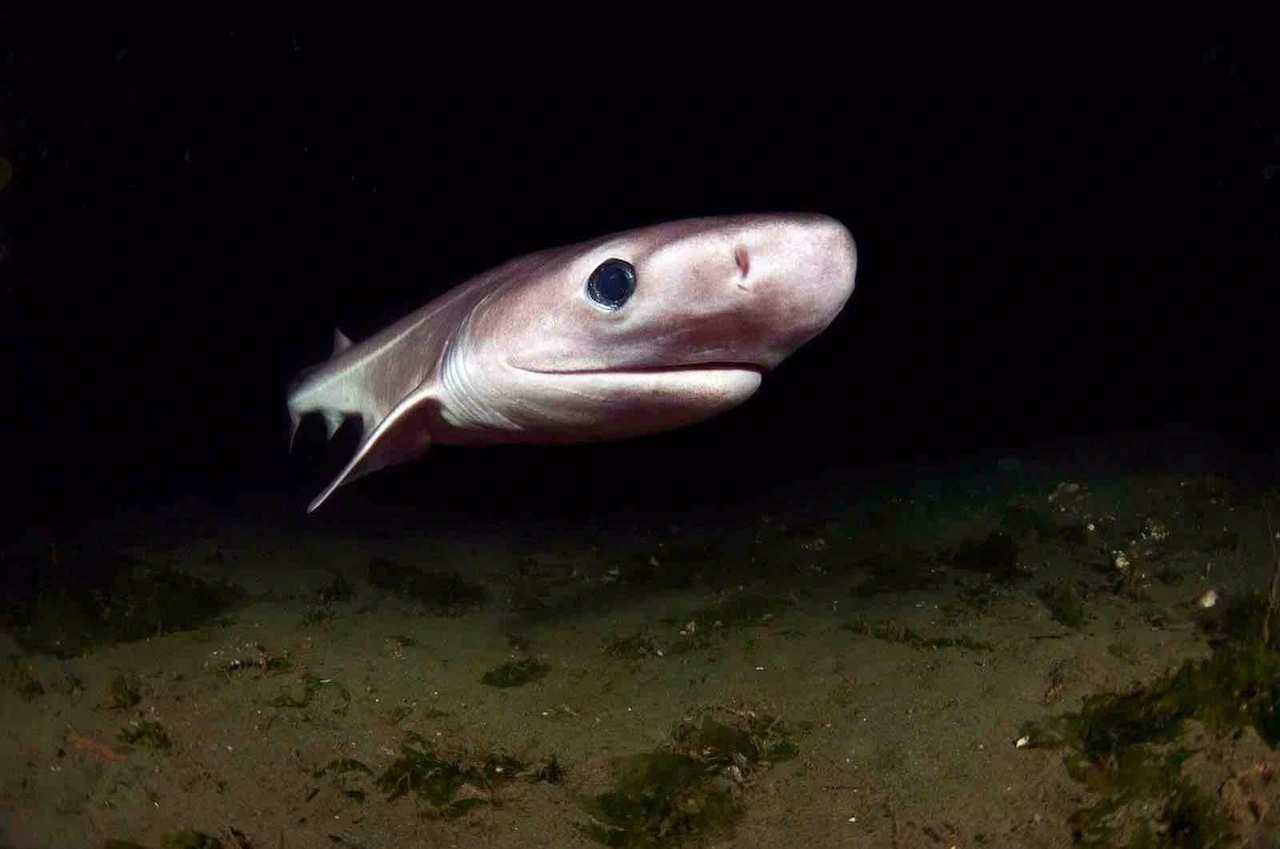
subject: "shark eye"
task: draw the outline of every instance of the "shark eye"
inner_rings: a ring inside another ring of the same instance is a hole
[[[613,311],[622,307],[634,292],[636,283],[634,266],[621,259],[612,258],[604,261],[591,273],[587,282],[587,293],[596,304],[606,310]]]

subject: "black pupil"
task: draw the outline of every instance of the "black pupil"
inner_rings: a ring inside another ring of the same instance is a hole
[[[635,289],[635,275],[634,268],[624,260],[616,259],[608,259],[599,265],[592,273],[588,281],[588,292],[593,301],[606,309],[615,310],[622,306],[629,298]]]

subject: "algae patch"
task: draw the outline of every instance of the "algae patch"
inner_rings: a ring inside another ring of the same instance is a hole
[[[1027,572],[1018,563],[1019,545],[1008,532],[996,530],[980,540],[968,540],[942,553],[939,559],[954,568],[988,574],[999,583],[1009,583],[1027,576]]]
[[[327,678],[323,679],[312,675],[304,675],[283,687],[268,703],[273,707],[307,709],[308,713],[304,718],[309,718],[317,711],[340,717],[345,716],[350,707],[352,699],[350,692],[343,684],[335,679]]]
[[[631,755],[619,763],[613,789],[579,801],[589,820],[578,828],[593,839],[608,846],[629,849],[675,847],[690,843],[700,843],[729,832],[743,813],[742,796],[753,774],[773,763],[791,758],[798,752],[779,719],[747,713],[733,713],[731,722],[721,722],[705,714],[700,721],[689,719],[676,726],[672,744],[665,749]]]
[[[716,642],[718,637],[722,637],[735,630],[747,627],[760,627],[770,625],[778,615],[789,606],[788,602],[758,593],[737,593],[715,603],[699,608],[684,616],[668,616],[663,621],[669,624],[682,623],[677,639],[670,646],[670,653],[678,653],[706,648]]]
[[[327,606],[337,602],[349,602],[355,597],[355,587],[346,577],[340,574],[335,574],[332,580],[323,585],[317,593],[318,602],[322,605]]]
[[[160,849],[224,849],[227,845],[216,837],[190,829],[183,829],[178,831],[166,832],[161,837]],[[227,831],[237,849],[253,849],[252,845],[239,829],[227,827]],[[147,849],[143,845],[127,841],[109,840],[103,845],[103,849]]]
[[[336,618],[338,614],[334,609],[334,604],[351,602],[355,596],[355,587],[344,575],[336,574],[332,579],[321,587],[315,594],[315,605],[304,614],[299,624],[299,628],[306,628],[325,623]]]
[[[218,620],[246,597],[242,589],[226,581],[204,581],[167,566],[146,566],[112,551],[83,549],[66,551],[53,563],[16,563],[12,580],[6,588],[6,608],[15,639],[27,651],[53,655],[64,660],[114,644],[152,638],[171,632],[193,630]]]
[[[312,777],[317,779],[329,775],[346,798],[363,803],[369,794],[363,785],[367,782],[373,782],[374,771],[358,759],[345,758],[332,760],[327,766],[313,770]]]
[[[30,701],[45,695],[45,687],[29,668],[22,661],[17,655],[11,655],[9,667],[4,670],[4,677],[8,685],[25,701]]]
[[[652,847],[675,846],[695,838],[704,839],[726,829],[741,815],[736,799],[728,788],[708,779],[706,766],[689,755],[666,752],[635,754],[626,760],[619,772],[615,789],[584,803],[584,807],[595,821],[583,829],[594,839],[611,847]]]
[[[401,747],[400,756],[373,782],[390,802],[411,794],[430,806],[436,814],[449,818],[460,816],[477,807],[499,803],[499,794],[502,788],[517,780],[559,781],[563,773],[553,755],[549,763],[531,767],[508,755],[492,754],[481,757],[453,760],[442,757],[420,734],[410,733]]]
[[[394,591],[421,604],[432,613],[440,615],[460,615],[487,602],[489,595],[484,587],[466,580],[455,572],[429,572],[382,558],[374,557],[368,565],[368,581],[373,586]]]
[[[1071,820],[1077,845],[1092,847],[1120,845],[1160,847],[1205,847],[1219,845],[1231,835],[1233,825],[1216,797],[1196,785],[1183,771],[1183,764],[1206,744],[1192,746],[1187,739],[1189,724],[1195,722],[1210,735],[1210,745],[1229,740],[1242,729],[1252,728],[1271,749],[1280,744],[1280,638],[1273,627],[1265,645],[1259,636],[1268,611],[1266,597],[1255,596],[1240,603],[1214,654],[1206,660],[1184,662],[1179,668],[1148,685],[1125,692],[1087,695],[1079,711],[1024,725],[1020,744],[1029,747],[1066,747],[1065,764],[1070,775],[1096,794],[1095,802],[1077,812]],[[1280,616],[1272,614],[1272,625],[1280,625]]]
[[[1064,578],[1056,583],[1044,585],[1037,593],[1037,597],[1049,609],[1052,619],[1070,628],[1078,628],[1085,623],[1085,614],[1083,597],[1075,582]]]
[[[499,688],[509,688],[518,687],[545,677],[550,671],[550,665],[531,658],[525,658],[520,660],[507,662],[485,672],[481,680],[486,685]]]
[[[650,657],[663,657],[663,650],[654,639],[642,633],[637,632],[624,637],[612,636],[606,639],[604,649],[606,655],[633,663],[639,662]]]
[[[105,694],[105,703],[108,708],[114,710],[123,710],[134,706],[140,702],[141,698],[140,682],[136,675],[127,676],[118,674],[110,683]]]
[[[152,720],[140,720],[132,723],[120,732],[119,737],[120,741],[132,745],[140,745],[156,751],[168,751],[172,746],[172,741],[159,723]]]
[[[862,616],[840,625],[838,629],[885,641],[903,644],[918,649],[958,648],[982,651],[993,651],[994,647],[989,643],[964,636],[927,638],[910,628],[894,621],[871,624]]]

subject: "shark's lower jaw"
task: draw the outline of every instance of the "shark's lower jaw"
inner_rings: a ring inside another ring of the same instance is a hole
[[[647,367],[631,367],[615,369],[604,368],[596,369],[543,369],[514,366],[517,370],[535,374],[573,376],[602,375],[660,375],[665,373],[710,372],[752,372],[761,376],[769,370],[768,366],[747,362],[707,362],[690,364]]]
[[[547,372],[518,369],[511,373],[516,379],[494,393],[490,402],[495,409],[538,407],[542,398],[555,398],[554,406],[565,404],[567,398],[580,399],[583,406],[592,410],[591,417],[605,423],[615,408],[624,422],[630,417],[621,411],[635,408],[667,410],[665,414],[682,421],[689,415],[698,419],[709,409],[721,411],[749,398],[761,386],[766,369],[756,364],[734,363],[702,363],[677,366]]]

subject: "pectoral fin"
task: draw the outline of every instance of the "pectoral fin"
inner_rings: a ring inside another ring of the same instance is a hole
[[[429,429],[433,421],[438,421],[438,402],[427,390],[420,390],[407,397],[373,429],[365,434],[350,461],[335,478],[308,506],[308,512],[314,511],[340,486],[382,468],[412,460],[426,452],[432,442]]]

